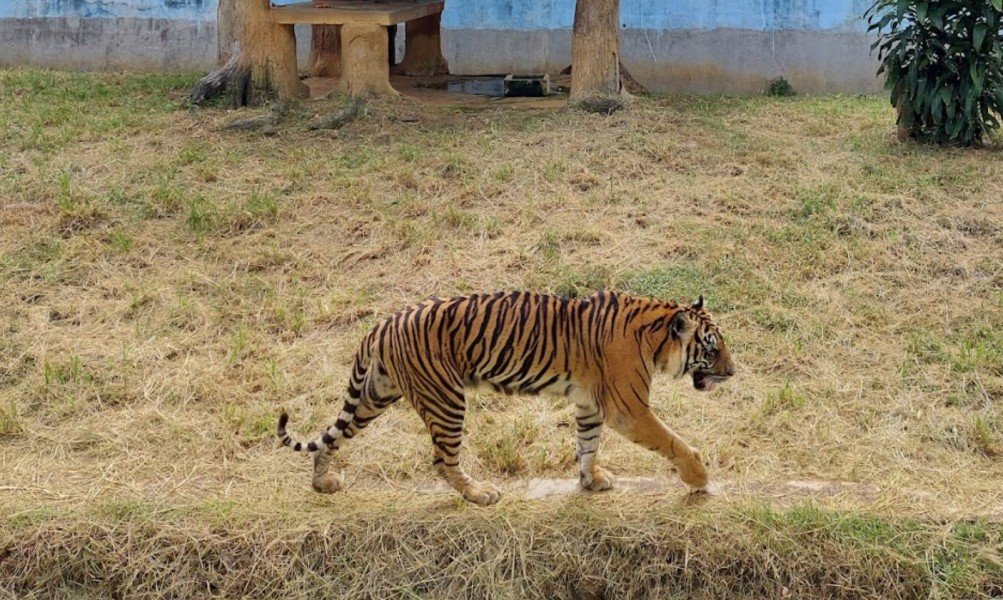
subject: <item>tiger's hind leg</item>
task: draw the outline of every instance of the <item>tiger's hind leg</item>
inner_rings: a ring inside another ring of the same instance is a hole
[[[460,460],[462,445],[462,429],[466,406],[466,400],[462,384],[457,383],[456,387],[442,393],[442,400],[426,396],[408,395],[423,420],[432,438],[434,449],[433,465],[439,474],[468,501],[481,505],[490,505],[496,503],[501,497],[501,490],[491,483],[477,481],[470,477],[461,467]]]
[[[333,493],[343,488],[343,478],[338,474],[330,471],[331,463],[335,452],[345,441],[350,439],[367,426],[390,406],[401,398],[400,390],[396,387],[379,365],[374,364],[367,375],[357,404],[347,403],[334,428],[342,433],[330,444],[321,448],[315,455],[312,487],[319,493]]]

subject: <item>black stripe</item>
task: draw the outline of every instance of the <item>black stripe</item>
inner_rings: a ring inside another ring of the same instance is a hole
[[[366,417],[357,417],[353,419],[353,424],[355,424],[357,429],[361,429],[367,427],[368,423],[375,419],[377,415]]]
[[[467,339],[467,359],[469,364],[473,365],[478,363],[484,357],[483,337],[491,320],[492,312],[492,305],[490,301],[484,304],[483,311],[475,311],[475,315],[479,314],[483,318],[479,329],[474,336]],[[474,359],[474,352],[479,346],[482,350],[476,361]]]

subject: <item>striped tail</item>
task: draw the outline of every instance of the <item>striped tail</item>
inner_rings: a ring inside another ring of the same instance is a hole
[[[307,443],[294,440],[286,431],[289,417],[283,409],[278,421],[277,435],[281,440],[283,445],[289,447],[297,452],[305,451],[315,452],[324,447],[337,450],[339,442],[345,431],[352,423],[362,394],[362,388],[365,383],[365,379],[372,360],[371,351],[371,346],[381,327],[376,327],[369,333],[357,352],[348,388],[348,396],[336,422],[331,426],[318,438]]]
[[[283,445],[288,447],[297,452],[315,452],[326,446],[329,449],[337,449],[346,429],[351,425],[358,405],[358,399],[349,397],[346,401],[338,418],[334,424],[326,429],[323,434],[314,440],[305,443],[293,439],[287,432],[286,428],[289,418],[288,414],[283,410],[279,417],[277,430],[277,434]]]

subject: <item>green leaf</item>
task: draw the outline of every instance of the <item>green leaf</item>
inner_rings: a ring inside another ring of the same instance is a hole
[[[998,128],[999,124],[998,122],[992,114],[988,105],[986,104],[981,104],[980,109],[983,122],[987,130],[994,130]]]
[[[898,0],[896,13],[899,18],[902,18],[906,13],[909,6],[911,0]]]
[[[916,7],[916,18],[917,22],[922,24],[925,21],[928,9],[928,4],[925,2],[919,2]]]
[[[948,7],[943,6],[934,10],[932,14],[931,19],[934,24],[938,29],[943,30],[944,28],[944,19],[946,12],[947,14]]]
[[[964,119],[958,118],[955,122],[950,131],[949,136],[951,140],[956,139],[965,125]]]
[[[948,118],[953,118],[954,114],[954,102],[952,102],[953,88],[945,86],[939,90],[937,97],[933,99],[933,102],[938,105],[943,105],[947,112]]]
[[[974,31],[974,39],[973,46],[975,51],[979,51],[981,48],[984,39],[988,31],[988,26],[984,23],[980,23],[975,26]],[[1003,0],[998,1],[1003,2]]]
[[[921,110],[922,106],[926,103],[926,89],[928,82],[928,78],[921,78],[914,93],[913,102],[914,109],[917,111]]]
[[[1003,0],[990,0],[994,8],[998,11],[1003,11]]]

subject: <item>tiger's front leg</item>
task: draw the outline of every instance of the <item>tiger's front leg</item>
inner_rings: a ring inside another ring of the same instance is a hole
[[[602,491],[612,488],[614,478],[610,473],[595,464],[596,455],[600,441],[602,431],[603,419],[598,402],[588,399],[576,403],[577,448],[576,455],[579,466],[579,480],[582,488],[592,491]]]
[[[632,415],[616,412],[609,420],[611,427],[635,443],[657,452],[672,462],[677,469],[682,480],[695,492],[706,491],[709,481],[707,470],[698,451],[691,447],[669,428],[649,408],[645,407],[637,409]]]

